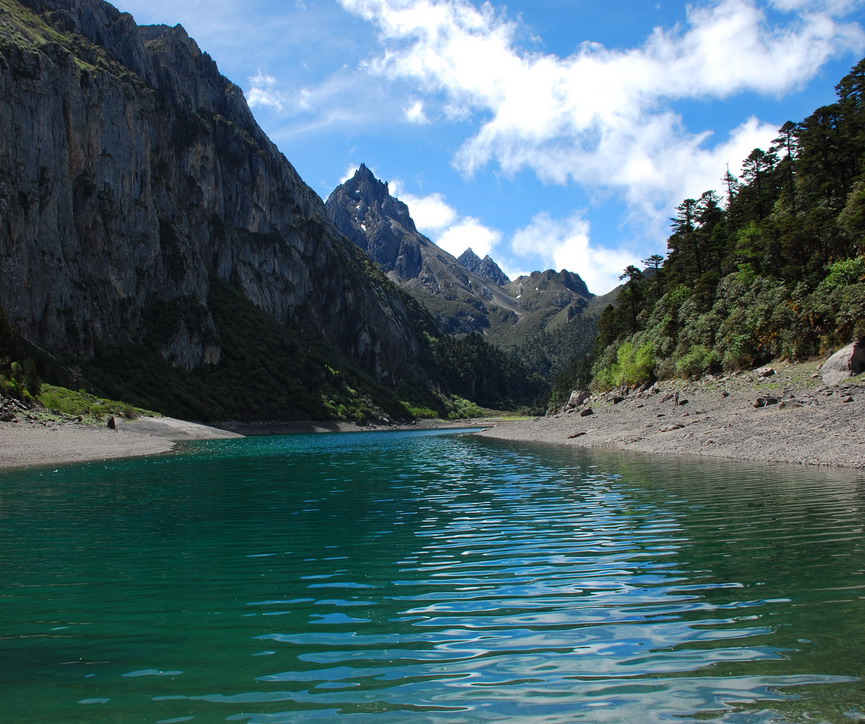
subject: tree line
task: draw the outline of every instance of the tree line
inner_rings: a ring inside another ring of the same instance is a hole
[[[624,282],[616,304],[607,307],[600,318],[598,336],[590,361],[576,366],[556,382],[558,393],[589,380],[598,389],[638,384],[658,377],[691,376],[750,367],[778,358],[808,359],[865,335],[865,63],[862,59],[836,87],[837,100],[798,122],[786,122],[768,149],[754,149],[744,161],[739,177],[726,170],[720,188],[680,202],[672,219],[666,255],[655,254],[643,260],[644,267],[628,266],[621,277]]]

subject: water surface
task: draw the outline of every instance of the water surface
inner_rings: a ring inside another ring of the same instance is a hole
[[[865,720],[865,537],[865,478],[852,472],[631,455],[507,443],[448,432],[409,432],[251,438],[197,443],[161,457],[0,473],[0,712],[15,722],[295,722],[344,718],[357,721],[838,722]]]

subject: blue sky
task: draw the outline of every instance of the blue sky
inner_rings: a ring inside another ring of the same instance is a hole
[[[784,121],[799,120],[834,98],[834,85],[865,53],[865,0],[699,0],[689,3],[660,0],[522,0],[482,3],[471,0],[129,0],[114,3],[141,23],[181,24],[216,61],[222,73],[242,87],[259,123],[304,178],[324,198],[363,161],[408,205],[421,231],[456,256],[470,245],[480,256],[489,253],[511,277],[537,269],[567,268],[580,274],[595,294],[611,290],[624,266],[664,250],[670,217],[679,201],[719,186],[728,164],[734,174],[753,147],[767,147]]]

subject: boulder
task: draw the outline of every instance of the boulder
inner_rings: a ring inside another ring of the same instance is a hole
[[[589,399],[591,393],[584,390],[573,390],[567,404],[568,407],[574,408],[579,406]]]
[[[756,374],[758,378],[764,379],[772,376],[776,374],[776,372],[773,368],[769,367],[764,367],[756,370]]]
[[[762,396],[764,397],[759,397],[752,403],[753,407],[758,408],[766,407],[772,405],[779,404],[779,399],[775,397],[771,396]]]
[[[580,414],[583,417],[589,416],[594,414],[594,410],[590,407],[581,411]]]
[[[865,371],[865,341],[861,339],[839,350],[826,361],[820,370],[823,383],[827,385],[837,385],[852,376]]]

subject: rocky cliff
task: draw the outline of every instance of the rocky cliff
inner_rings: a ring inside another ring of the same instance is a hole
[[[88,360],[103,346],[136,345],[146,337],[172,367],[188,370],[217,366],[224,355],[220,329],[209,302],[214,282],[227,283],[285,329],[309,330],[380,379],[390,379],[414,357],[418,348],[411,302],[335,229],[321,201],[256,124],[239,88],[220,74],[215,63],[180,27],[138,27],[132,17],[99,0],[0,0],[0,306],[20,334],[33,344],[69,359]]]

